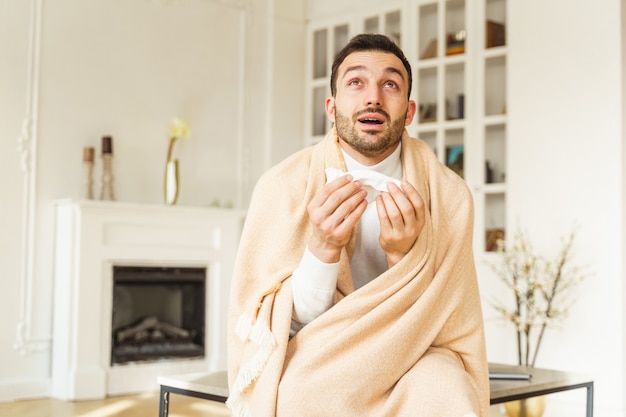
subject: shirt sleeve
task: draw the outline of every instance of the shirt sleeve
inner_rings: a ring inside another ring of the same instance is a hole
[[[291,336],[295,335],[301,328],[332,307],[336,288],[339,269],[339,262],[335,263],[325,263],[318,259],[307,247],[299,265],[292,275],[293,307],[291,330]]]

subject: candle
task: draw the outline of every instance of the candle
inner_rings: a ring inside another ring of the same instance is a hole
[[[102,139],[102,154],[112,154],[112,137],[110,136],[103,136]]]
[[[94,147],[84,147],[83,150],[83,161],[86,162],[94,162],[94,155],[95,151]]]

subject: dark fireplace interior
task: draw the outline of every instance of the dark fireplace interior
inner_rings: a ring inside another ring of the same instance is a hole
[[[113,266],[113,295],[111,361],[112,365],[133,362],[141,362],[180,358],[204,358],[205,334],[205,300],[206,268]]]

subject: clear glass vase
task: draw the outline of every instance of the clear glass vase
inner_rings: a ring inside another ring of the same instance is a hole
[[[164,200],[167,205],[175,205],[177,201],[179,192],[179,170],[178,159],[167,161],[165,169],[164,182]]]

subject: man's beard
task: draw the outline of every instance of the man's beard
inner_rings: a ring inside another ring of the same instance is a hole
[[[404,116],[392,121],[391,122],[389,114],[381,109],[369,108],[354,114],[351,119],[335,109],[335,125],[339,138],[361,154],[367,157],[375,157],[380,155],[397,144],[401,139],[405,128],[406,112]],[[387,128],[383,131],[375,130],[359,132],[356,127],[357,123],[361,123],[357,120],[360,115],[369,113],[378,113],[385,117],[387,124]]]

